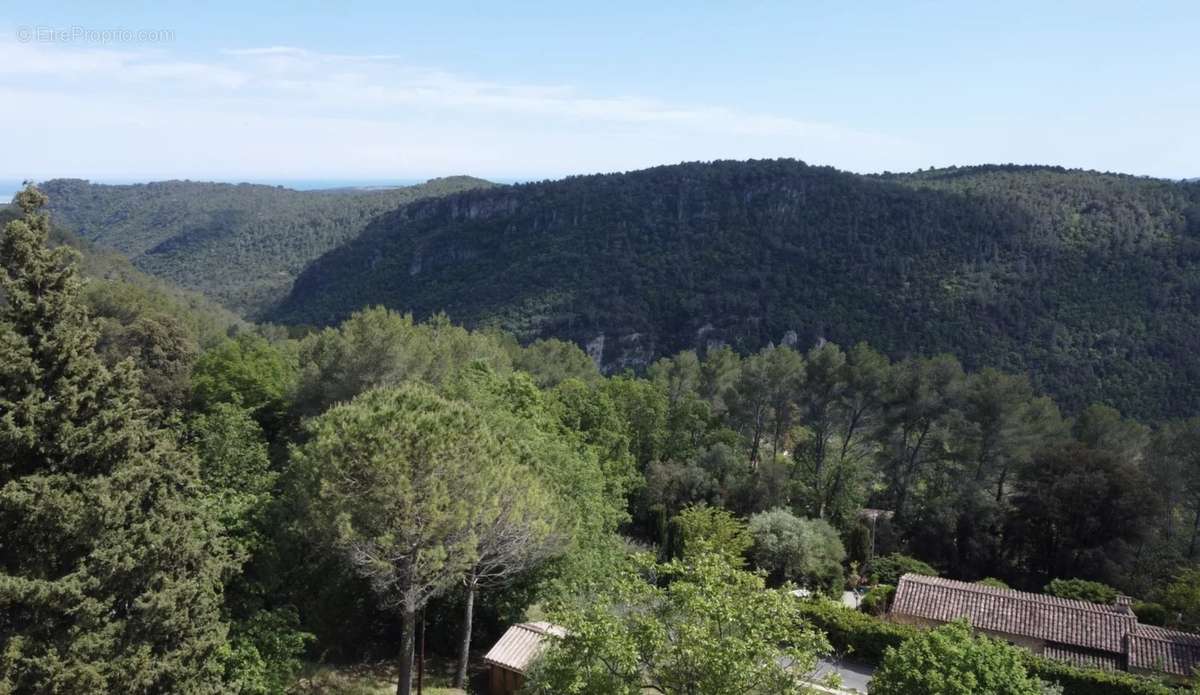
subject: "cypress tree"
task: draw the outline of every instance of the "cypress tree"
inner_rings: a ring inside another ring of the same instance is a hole
[[[221,617],[222,576],[233,567],[218,527],[200,496],[195,460],[178,449],[170,433],[155,426],[138,400],[139,373],[129,360],[109,370],[96,353],[97,329],[82,307],[72,251],[46,245],[50,222],[42,210],[47,198],[30,185],[16,199],[24,217],[8,224],[0,241],[0,485],[0,692],[73,693],[206,693],[226,690],[221,681],[227,633]]]

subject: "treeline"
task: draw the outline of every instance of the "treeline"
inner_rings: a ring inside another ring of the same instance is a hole
[[[73,179],[54,179],[41,185],[51,200],[49,209],[56,225],[102,247],[122,253],[140,269],[180,287],[199,292],[246,317],[254,319],[286,295],[295,276],[312,260],[359,233],[375,216],[416,200],[493,185],[474,177],[458,176],[432,180],[420,185],[374,190],[339,189],[326,191],[298,191],[277,186],[174,181],[132,185],[101,185]]]
[[[767,347],[744,357],[724,346],[655,361],[646,372],[605,377],[577,345],[549,338],[523,346],[510,333],[457,327],[442,315],[425,322],[382,308],[367,309],[320,331],[230,325],[214,332],[182,305],[114,283],[81,283],[67,249],[52,249],[40,193],[22,193],[23,219],[8,224],[0,246],[5,300],[0,322],[0,548],[0,686],[19,692],[284,692],[295,683],[304,661],[396,659],[408,669],[415,627],[424,620],[430,651],[467,664],[477,645],[542,606],[569,612],[582,588],[595,587],[617,605],[624,595],[666,610],[653,625],[713,624],[726,609],[698,599],[725,585],[740,605],[790,621],[797,663],[808,663],[823,642],[776,595],[748,598],[788,580],[832,594],[882,556],[902,551],[962,579],[994,577],[1035,590],[1056,577],[1100,580],[1198,619],[1200,608],[1179,578],[1195,577],[1200,507],[1200,420],[1139,424],[1102,405],[1068,419],[1025,378],[988,369],[968,371],[949,355],[890,360],[868,346]],[[748,665],[732,658],[696,666],[715,681]],[[638,645],[646,659],[693,650],[657,642]],[[862,521],[864,507],[893,512],[873,526]],[[767,654],[778,633],[759,631],[754,647]],[[647,571],[679,579],[668,588],[645,580]],[[630,565],[631,547],[658,556]],[[738,570],[747,558],[764,576]],[[632,617],[589,615],[604,624]]]
[[[893,358],[953,353],[972,371],[988,367],[1030,375],[1037,390],[1054,395],[1071,415],[1098,401],[1147,420],[1186,415],[1200,410],[1199,290],[1195,270],[1200,258],[1200,185],[1047,167],[981,167],[866,177],[787,160],[685,164],[471,192],[415,204],[379,217],[359,236],[309,265],[272,319],[292,323],[334,324],[362,306],[380,304],[424,318],[442,310],[470,326],[497,326],[528,341],[547,336],[573,340],[601,357],[607,372],[644,368],[660,356],[724,343],[743,354],[784,342],[805,347],[823,339],[849,346],[869,335],[873,347]]]

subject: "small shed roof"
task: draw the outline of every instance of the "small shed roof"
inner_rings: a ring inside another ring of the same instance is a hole
[[[523,674],[545,647],[547,636],[561,637],[566,634],[564,629],[547,622],[531,622],[512,625],[484,657],[484,662]]]

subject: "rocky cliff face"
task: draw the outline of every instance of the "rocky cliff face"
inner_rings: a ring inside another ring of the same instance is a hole
[[[664,353],[726,345],[746,353],[772,343],[808,347],[825,338],[846,345],[864,340],[893,357],[951,351],[970,368],[990,366],[1032,374],[1039,389],[1055,394],[1068,409],[1098,400],[1125,405],[1131,414],[1178,408],[1176,402],[1200,412],[1200,376],[1200,237],[1195,234],[1200,185],[1049,168],[987,167],[867,177],[782,160],[694,164],[477,191],[413,204],[378,218],[360,236],[309,265],[271,319],[284,322],[331,323],[366,305],[383,304],[421,316],[444,310],[456,322],[500,327],[526,340],[550,336],[574,340],[608,371],[641,367]]]

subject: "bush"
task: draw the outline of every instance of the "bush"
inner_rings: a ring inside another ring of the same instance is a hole
[[[904,574],[910,573],[937,577],[938,573],[935,569],[926,563],[915,558],[897,553],[893,553],[874,559],[870,567],[870,578],[875,583],[896,585]]]
[[[1085,601],[1101,604],[1112,605],[1118,596],[1118,591],[1114,588],[1098,582],[1079,579],[1055,579],[1045,587],[1044,593],[1061,598]]]
[[[1023,651],[1002,641],[974,635],[970,626],[964,619],[925,632],[907,641],[900,647],[888,650],[870,685],[871,693],[881,695],[925,695],[932,692],[941,695],[975,695],[980,692],[995,695],[1043,695],[1042,684],[1030,674]]]
[[[837,602],[824,599],[802,601],[801,614],[818,628],[826,633],[830,643],[836,652],[853,656],[858,659],[873,664],[881,662],[886,648],[899,646],[907,639],[917,634],[917,630],[909,626],[888,622],[848,608]]]
[[[1170,612],[1166,607],[1159,603],[1147,602],[1137,602],[1132,607],[1133,611],[1141,623],[1149,625],[1162,626],[1166,625],[1170,617]]]
[[[863,611],[873,615],[880,616],[884,615],[889,608],[896,590],[894,586],[886,584],[880,584],[873,587],[863,596],[860,607]]]
[[[1127,673],[1078,668],[1065,663],[1031,655],[1027,656],[1029,672],[1044,681],[1061,686],[1063,695],[1175,695],[1175,690],[1156,680]]]
[[[988,577],[975,582],[975,583],[979,585],[993,588],[1008,589],[1010,588],[1007,583],[999,579],[992,577]]]

